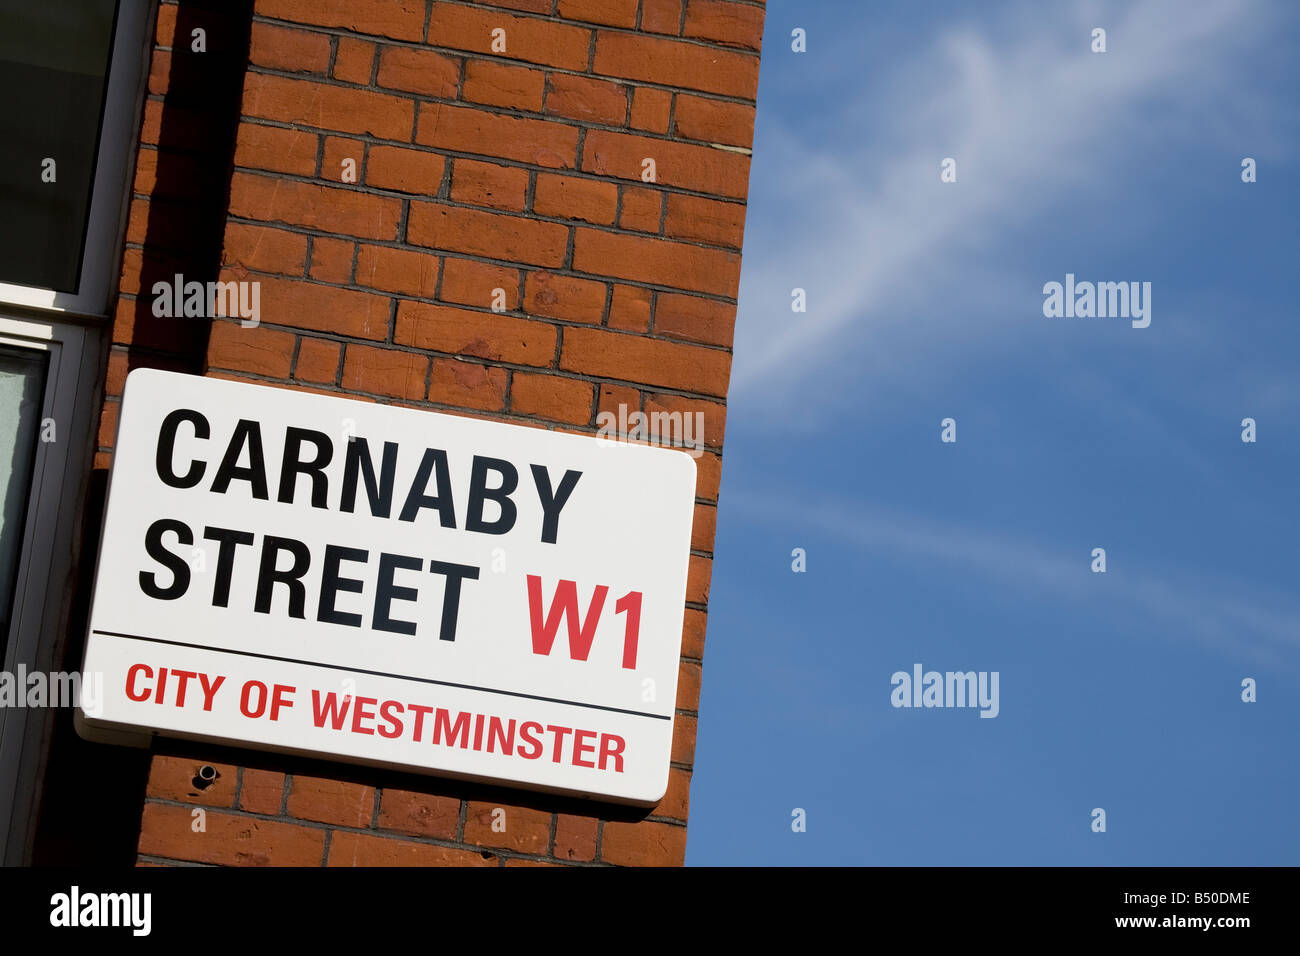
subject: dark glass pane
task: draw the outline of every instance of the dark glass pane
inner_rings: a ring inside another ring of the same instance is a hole
[[[46,353],[0,345],[0,665],[2,665],[13,605],[14,588],[20,557],[34,462],[40,428],[46,370]]]
[[[0,0],[0,173],[0,281],[76,293],[87,223],[117,3],[113,0]]]

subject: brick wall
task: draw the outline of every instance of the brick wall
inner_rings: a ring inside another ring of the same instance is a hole
[[[650,813],[538,794],[287,757],[160,741],[150,766],[138,844],[139,861],[301,865],[578,863],[679,864],[683,859],[759,58],[764,5],[746,0],[500,0],[493,4],[427,0],[257,0],[252,4],[161,3],[96,465],[108,466],[122,381],[128,369],[146,364],[579,433],[595,434],[597,413],[628,409],[704,412],[706,451],[700,459],[669,791]],[[152,318],[148,292],[155,276],[205,280],[219,276],[261,282],[261,325]],[[193,805],[204,806],[207,832],[192,832]],[[207,52],[192,52],[194,29],[205,29]],[[495,808],[505,810],[505,833],[491,827]],[[203,764],[218,771],[211,784],[195,776]]]

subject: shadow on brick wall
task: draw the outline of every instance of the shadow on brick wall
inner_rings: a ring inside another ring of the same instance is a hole
[[[122,329],[123,317],[119,313],[117,341],[127,341],[128,368],[149,367],[196,373],[204,372],[209,331],[207,319],[154,317],[152,288],[157,281],[172,283],[178,273],[188,281],[213,282],[219,274],[234,148],[249,47],[253,0],[163,0],[158,23],[176,21],[171,53],[155,49],[141,134],[142,152],[150,152],[133,188],[150,196],[142,236],[133,229],[125,256],[124,273],[138,263],[141,290],[133,302],[125,298],[130,324],[129,334]],[[150,752],[88,743],[77,737],[70,712],[60,711],[55,720],[32,858],[33,864],[45,866],[132,866],[135,861],[150,758]],[[64,659],[54,666],[65,671],[80,669],[107,477],[103,469],[92,472],[80,552],[81,558]],[[203,53],[193,50],[195,30],[203,30]],[[152,165],[153,187],[149,189],[146,170]]]

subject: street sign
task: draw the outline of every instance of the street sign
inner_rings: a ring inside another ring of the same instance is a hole
[[[142,369],[129,374],[121,406],[84,669],[103,678],[97,701],[83,700],[77,727],[90,740],[158,733],[645,805],[657,804],[667,787],[695,492],[695,462],[680,451],[216,379]]]

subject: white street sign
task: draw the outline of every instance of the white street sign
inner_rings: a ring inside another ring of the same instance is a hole
[[[667,786],[695,490],[695,463],[680,451],[142,368],[129,375],[122,403],[84,669],[103,676],[101,700],[83,702],[78,729],[92,740],[151,732],[653,806]]]

